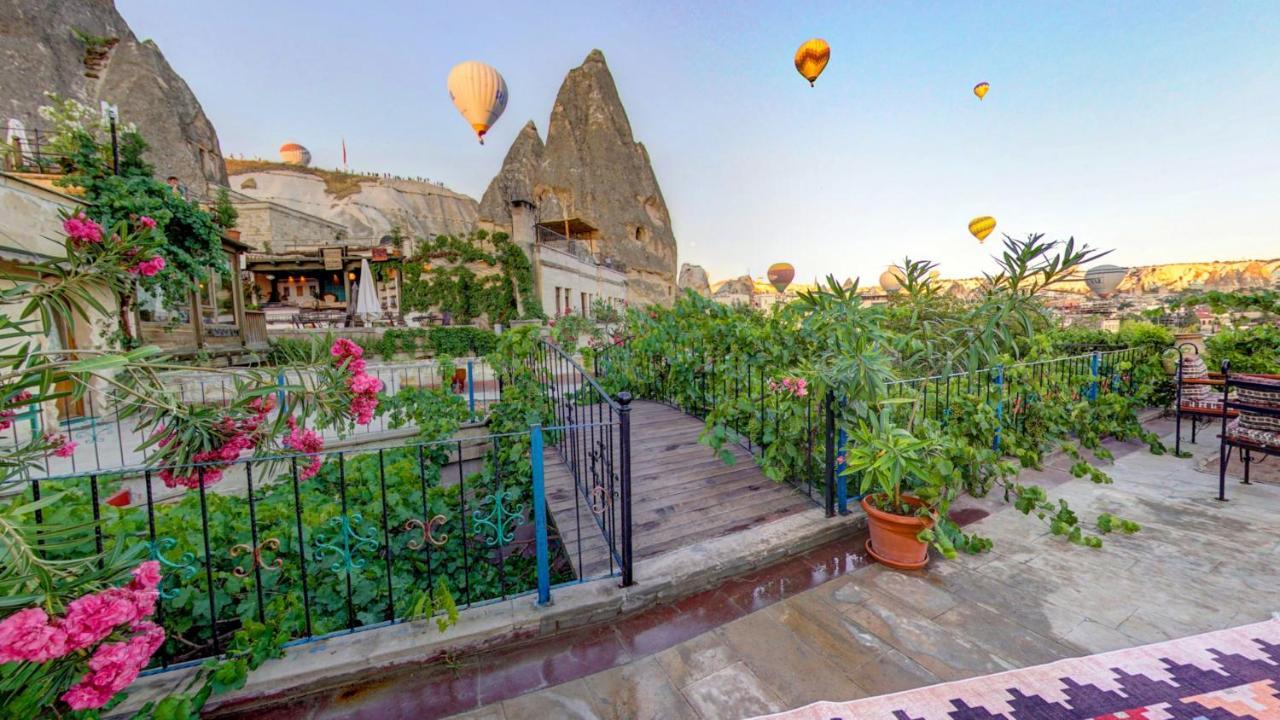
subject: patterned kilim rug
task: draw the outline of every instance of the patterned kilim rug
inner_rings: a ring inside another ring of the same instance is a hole
[[[771,720],[1075,720],[1201,720],[1280,719],[1280,619],[1151,645],[1061,661],[1043,665],[849,702],[821,702],[791,711],[767,716]]]

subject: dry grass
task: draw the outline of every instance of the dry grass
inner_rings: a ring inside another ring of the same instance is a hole
[[[326,191],[337,199],[343,198],[360,192],[362,182],[375,182],[375,178],[338,171],[292,165],[279,162],[258,160],[225,159],[225,164],[228,175],[269,171],[286,171],[312,175],[325,181]]]

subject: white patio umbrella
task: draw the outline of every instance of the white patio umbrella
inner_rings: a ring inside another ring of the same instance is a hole
[[[370,322],[381,317],[381,307],[368,259],[362,259],[359,289],[356,300],[355,315],[366,322]]]

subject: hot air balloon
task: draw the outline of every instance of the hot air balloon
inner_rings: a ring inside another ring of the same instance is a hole
[[[984,99],[989,90],[990,84],[984,81],[974,86],[973,91],[980,101]]]
[[[986,239],[996,227],[996,221],[993,217],[987,216],[983,216],[972,219],[968,226],[969,231],[980,243]]]
[[[286,142],[279,147],[279,157],[283,163],[305,167],[309,165],[312,159],[309,150],[300,144],[293,142]]]
[[[1127,268],[1110,265],[1102,265],[1089,269],[1085,275],[1085,282],[1090,291],[1101,298],[1110,297],[1115,291],[1128,272]]]
[[[795,273],[794,267],[790,263],[780,262],[772,265],[768,268],[767,277],[770,283],[780,294],[784,293],[793,280]]]
[[[826,41],[819,38],[813,38],[803,43],[796,52],[794,59],[794,63],[797,70],[802,76],[810,82],[811,87],[824,70],[830,58],[830,48]]]
[[[892,294],[896,293],[901,290],[902,283],[905,279],[901,269],[896,266],[889,266],[885,271],[880,274],[879,281],[880,287],[886,292]]]
[[[501,116],[507,104],[508,93],[505,81],[493,67],[477,61],[465,61],[453,67],[448,76],[447,87],[451,99],[463,117],[473,127],[482,145],[485,134]]]

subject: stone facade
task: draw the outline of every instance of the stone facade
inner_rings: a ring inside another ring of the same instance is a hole
[[[582,257],[567,250],[551,247],[544,244],[537,247],[537,271],[541,301],[545,314],[552,315],[588,312],[592,302],[601,299],[620,307],[627,296],[627,275],[623,272],[599,265],[588,257]]]
[[[262,201],[241,201],[234,203],[239,216],[236,227],[241,233],[241,241],[257,250],[269,253],[285,252],[299,248],[310,248],[326,245],[341,244],[347,233],[347,227],[272,202]]]

